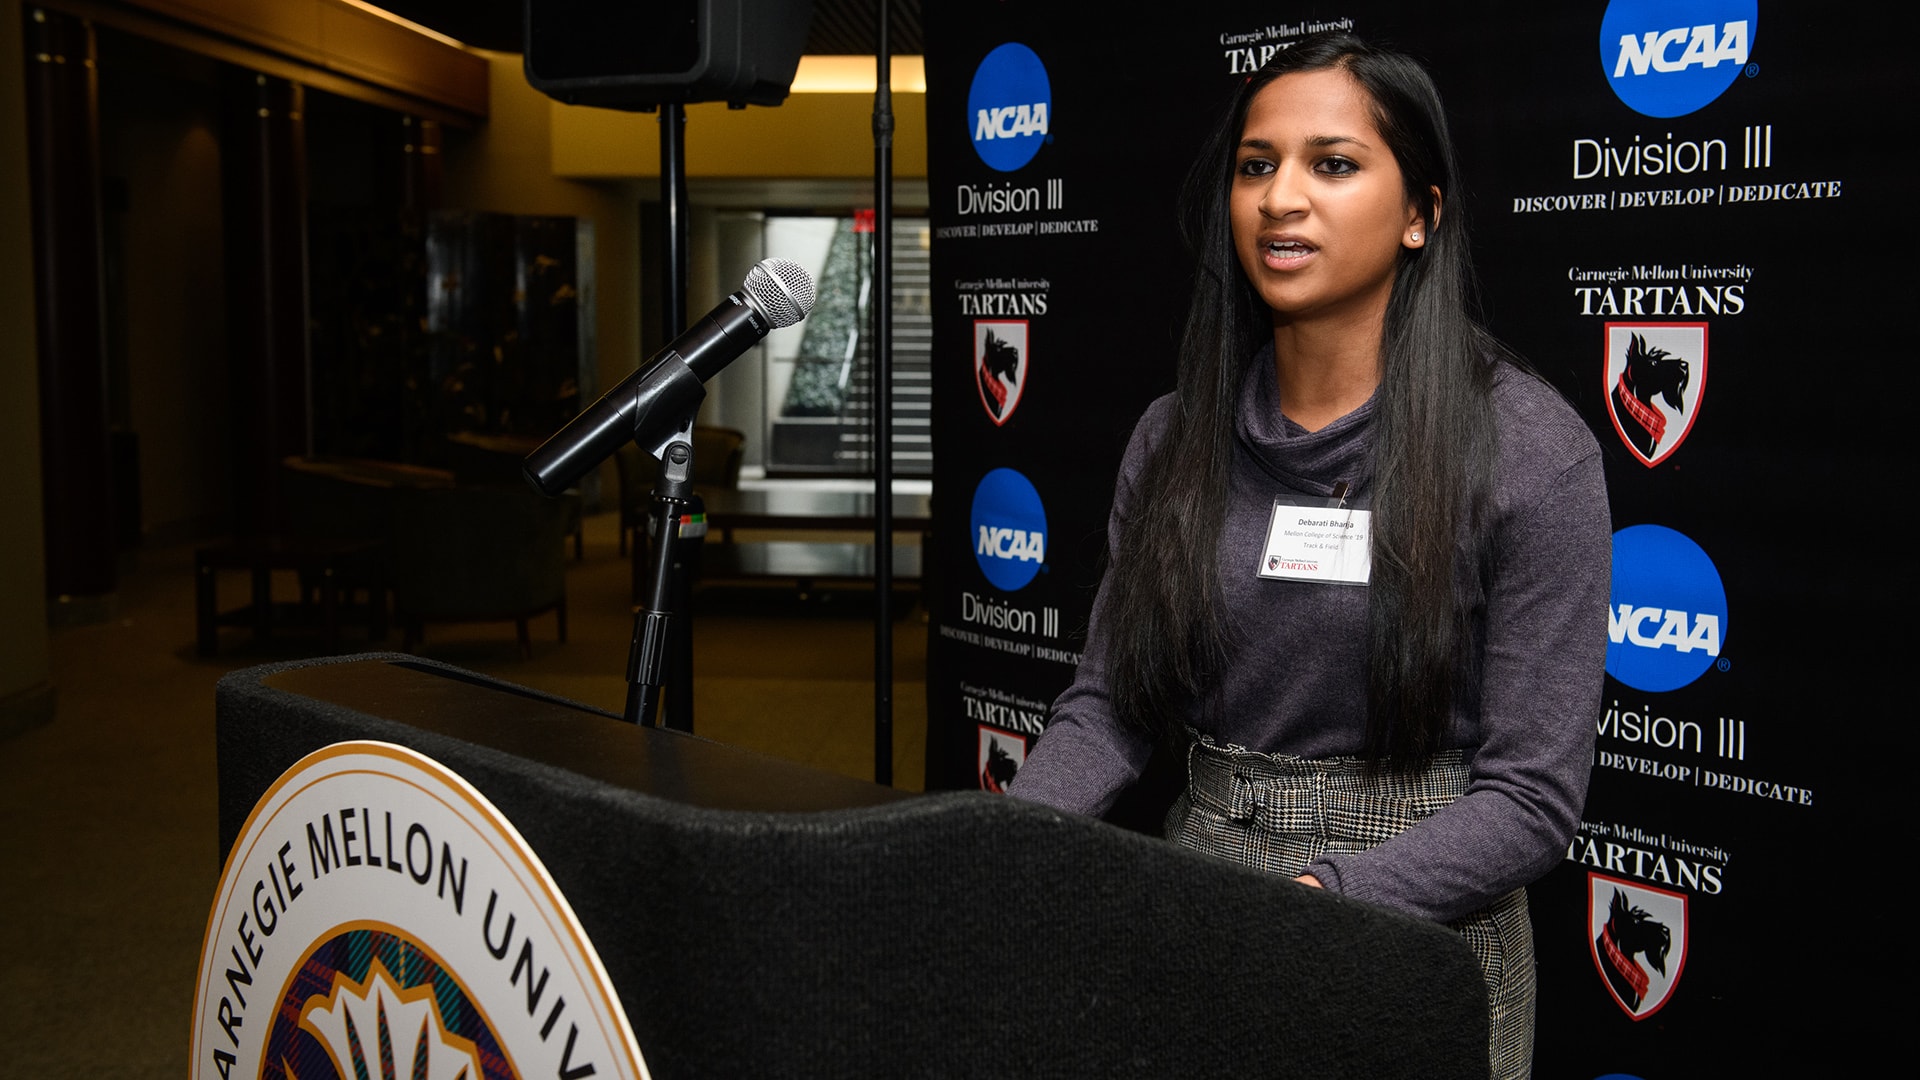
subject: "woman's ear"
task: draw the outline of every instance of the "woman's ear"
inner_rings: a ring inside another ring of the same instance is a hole
[[[1413,250],[1423,247],[1428,240],[1430,231],[1428,221],[1415,204],[1410,210],[1410,219],[1403,240],[1403,246]],[[1432,195],[1433,219],[1436,224],[1441,213],[1441,194],[1438,186],[1430,187]]]

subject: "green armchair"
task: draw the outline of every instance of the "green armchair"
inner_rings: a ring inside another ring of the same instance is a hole
[[[550,611],[555,614],[559,641],[566,642],[565,552],[570,510],[563,501],[547,499],[534,492],[478,485],[398,491],[393,501],[387,560],[396,618],[403,630],[404,648],[410,651],[424,638],[424,623],[436,622],[514,621],[522,656],[531,655],[529,619]]]

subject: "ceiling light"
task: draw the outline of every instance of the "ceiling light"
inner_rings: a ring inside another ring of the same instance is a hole
[[[802,55],[789,90],[793,93],[875,93],[877,81],[877,62],[875,56],[833,55]],[[917,55],[897,55],[890,58],[890,86],[892,90],[907,93],[926,93],[924,57]]]

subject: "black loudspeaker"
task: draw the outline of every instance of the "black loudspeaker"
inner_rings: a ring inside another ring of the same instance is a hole
[[[564,103],[647,111],[663,104],[724,101],[736,107],[780,104],[786,98],[804,48],[812,11],[811,0],[633,0],[611,3],[606,0],[528,0],[525,9],[524,71],[532,87]]]

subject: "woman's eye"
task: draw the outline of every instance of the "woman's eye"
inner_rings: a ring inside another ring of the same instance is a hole
[[[1241,162],[1239,166],[1239,173],[1244,176],[1264,176],[1270,174],[1274,169],[1273,163],[1263,159],[1248,159]]]
[[[1343,176],[1357,172],[1358,166],[1350,160],[1342,158],[1331,158],[1321,161],[1318,165],[1318,169],[1322,172],[1330,175]]]

